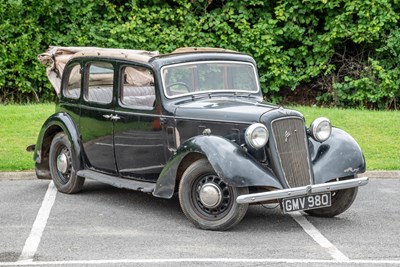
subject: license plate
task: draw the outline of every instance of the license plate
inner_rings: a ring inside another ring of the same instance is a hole
[[[286,213],[296,211],[314,209],[331,206],[331,192],[326,192],[328,193],[324,193],[308,195],[298,197],[288,198],[283,199],[282,202],[283,212]]]

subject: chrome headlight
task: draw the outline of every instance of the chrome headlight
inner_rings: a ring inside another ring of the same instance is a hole
[[[245,133],[245,138],[246,144],[256,149],[259,149],[265,146],[268,141],[269,135],[269,133],[265,125],[264,125],[260,123],[255,123],[248,127]]]
[[[313,138],[317,141],[319,142],[323,142],[327,140],[330,136],[331,135],[332,127],[330,122],[329,119],[322,117],[315,119],[310,126],[310,133]]]

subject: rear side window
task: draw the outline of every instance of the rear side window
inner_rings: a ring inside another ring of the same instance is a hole
[[[82,75],[81,68],[80,64],[76,64],[71,67],[70,66],[69,72],[68,81],[63,91],[63,94],[66,98],[77,99],[80,97],[81,91],[81,81]]]
[[[85,98],[87,101],[100,103],[105,104],[111,103],[113,95],[113,87],[114,69],[112,64],[103,62],[96,62],[90,63],[88,75],[87,90]]]
[[[145,68],[137,67],[127,67],[123,69],[122,74],[123,79],[121,91],[121,102],[126,106],[133,109],[146,110],[150,110],[154,109],[156,97],[155,94],[154,80],[153,73],[149,70]]]

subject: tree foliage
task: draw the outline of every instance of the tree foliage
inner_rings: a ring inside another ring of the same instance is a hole
[[[42,101],[51,100],[54,96],[46,77],[44,68],[36,59],[37,55],[45,50],[49,45],[70,46],[91,46],[157,50],[163,53],[185,46],[206,46],[233,49],[252,55],[258,63],[261,84],[267,100],[278,101],[283,97],[283,89],[311,87],[318,102],[338,106],[355,106],[386,109],[399,107],[400,93],[400,37],[399,22],[400,0],[293,0],[271,1],[249,0],[236,1],[220,0],[133,0],[129,1],[115,0],[1,0],[0,11],[0,89],[0,102]]]

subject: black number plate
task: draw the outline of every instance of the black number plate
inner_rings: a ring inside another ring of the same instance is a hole
[[[290,198],[286,198],[282,200],[282,204],[283,212],[285,213],[302,210],[316,209],[317,208],[327,207],[331,206],[331,192],[326,192],[328,193],[324,193],[308,195],[297,197]]]

